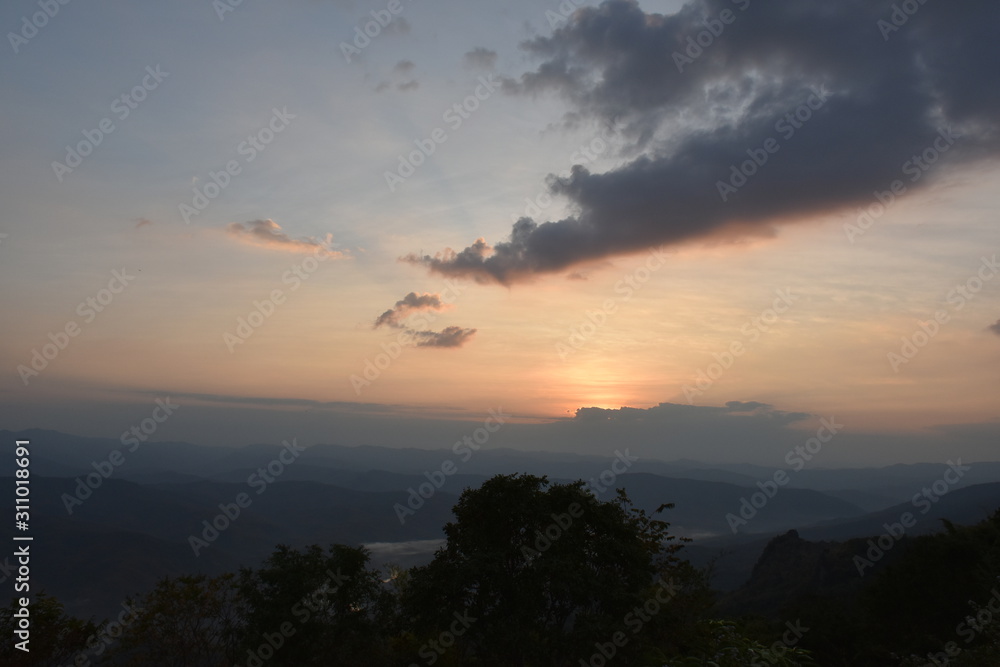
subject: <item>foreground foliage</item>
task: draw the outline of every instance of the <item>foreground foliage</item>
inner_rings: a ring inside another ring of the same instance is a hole
[[[669,534],[669,524],[633,507],[623,490],[610,502],[593,497],[580,482],[559,485],[531,475],[500,475],[463,494],[454,509],[455,520],[445,525],[446,542],[426,566],[383,573],[372,568],[367,550],[340,545],[294,549],[281,545],[261,566],[215,577],[187,576],[163,579],[151,590],[126,602],[122,616],[99,623],[69,617],[57,600],[41,594],[31,604],[32,652],[18,652],[8,640],[0,648],[0,663],[8,665],[148,665],[190,667],[287,665],[520,667],[689,666],[903,665],[946,664],[971,667],[1000,665],[1000,512],[975,527],[948,526],[942,534],[908,540],[891,566],[871,576],[857,594],[813,594],[789,600],[776,618],[715,619],[707,578],[681,558],[682,541]],[[17,622],[14,603],[0,610],[0,629],[11,638]]]

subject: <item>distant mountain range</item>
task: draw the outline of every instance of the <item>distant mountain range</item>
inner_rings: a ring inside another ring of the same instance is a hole
[[[924,513],[925,503],[915,504],[911,501],[861,516],[801,524],[796,532],[802,539],[814,541],[840,541],[879,536],[886,532],[886,524],[899,524],[903,515],[909,513],[914,524],[906,529],[906,535],[910,537],[941,531],[944,519],[960,525],[975,524],[985,519],[1000,506],[1000,482],[992,482],[948,491]],[[724,589],[734,589],[742,585],[750,576],[751,572],[774,535],[753,534],[703,539],[687,549],[689,560],[698,565],[705,565],[717,558],[717,575],[715,585]]]
[[[532,473],[558,481],[585,479],[604,501],[613,498],[613,487],[624,487],[637,506],[651,512],[665,502],[676,505],[659,516],[670,522],[674,533],[695,538],[685,551],[696,565],[716,560],[716,586],[732,589],[745,583],[770,539],[793,528],[806,540],[839,540],[876,535],[907,511],[919,516],[912,534],[940,529],[940,518],[971,524],[1000,506],[1000,463],[974,463],[925,514],[914,506],[913,496],[942,478],[947,463],[904,465],[876,469],[784,471],[786,483],[775,484],[775,470],[751,465],[710,465],[692,461],[670,462],[562,454],[508,450],[430,450],[316,444],[307,448],[260,444],[233,449],[172,442],[142,443],[132,451],[117,440],[79,437],[52,431],[32,430],[20,432],[0,431],[0,441],[31,440],[31,531],[36,536],[33,562],[34,581],[65,602],[71,614],[99,616],[114,610],[127,595],[147,590],[160,578],[188,572],[219,573],[257,564],[279,544],[371,544],[377,562],[394,561],[406,566],[430,558],[463,488],[476,487],[493,474]],[[12,477],[15,463],[11,456],[0,459],[0,476]],[[221,527],[216,538],[204,522]],[[9,509],[12,494],[3,494]],[[0,558],[0,579],[6,575]]]

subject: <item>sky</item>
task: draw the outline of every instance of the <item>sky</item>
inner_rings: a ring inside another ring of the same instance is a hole
[[[181,407],[149,437],[232,446],[299,435],[306,442],[443,447],[499,409],[512,416],[491,445],[599,454],[630,444],[651,456],[758,462],[775,460],[830,418],[846,425],[820,465],[862,465],[945,459],[997,460],[1000,287],[996,226],[1000,187],[1000,48],[994,36],[1000,9],[995,2],[782,1],[418,2],[411,0],[190,0],[159,4],[16,1],[0,6],[6,51],[0,60],[0,312],[0,428],[45,428],[114,439],[169,398]]]

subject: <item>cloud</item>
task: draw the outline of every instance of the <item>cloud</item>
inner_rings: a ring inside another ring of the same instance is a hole
[[[454,326],[449,326],[440,332],[428,331],[411,331],[412,335],[417,339],[416,346],[421,347],[456,348],[463,346],[478,330],[471,327],[471,329]]]
[[[415,64],[411,61],[407,60],[402,60],[397,63],[393,68],[393,72],[399,74],[405,75],[410,73],[415,68]]]
[[[416,66],[415,63],[409,60],[401,60],[394,65],[390,73],[390,78],[396,80],[395,89],[401,92],[409,92],[419,88],[419,83],[416,79],[410,78],[404,81],[398,81],[411,76]],[[394,85],[389,81],[380,81],[375,88],[375,92],[380,93],[389,89]]]
[[[496,52],[482,47],[478,47],[464,54],[463,61],[466,66],[475,69],[493,70],[498,56]]]
[[[807,413],[781,411],[766,403],[730,401],[723,407],[697,406],[669,403],[662,403],[650,408],[622,407],[618,409],[610,409],[590,407],[577,409],[573,421],[583,423],[596,422],[645,423],[651,426],[658,423],[673,425],[707,423],[743,423],[747,420],[782,427],[808,419],[813,416]]]
[[[134,228],[141,228],[141,227],[153,224],[151,220],[147,218],[143,217],[133,220],[137,223]]]
[[[998,335],[1000,335],[1000,320],[998,320],[998,321],[988,327],[988,330]]]
[[[526,217],[516,221],[505,241],[489,244],[483,238],[461,250],[401,258],[440,274],[505,285],[564,270],[582,262],[636,252],[652,246],[773,233],[774,225],[872,204],[874,194],[900,179],[909,193],[927,186],[940,171],[1000,156],[1000,45],[993,32],[1000,19],[1000,3],[987,0],[925,4],[895,31],[890,0],[832,3],[827,0],[745,4],[726,0],[694,0],[672,15],[646,14],[634,0],[608,0],[598,6],[580,8],[559,30],[521,45],[540,64],[517,79],[504,79],[504,91],[514,95],[553,94],[571,104],[566,123],[614,126],[622,165],[600,174],[578,165],[567,175],[548,177],[550,194],[565,197],[573,214],[563,220],[541,221]],[[908,162],[936,144],[939,148],[930,173]],[[734,17],[717,37],[707,31],[705,19],[717,20],[724,10]],[[748,163],[746,184],[726,192],[736,165]],[[762,165],[749,163],[769,138],[779,146]]]
[[[448,307],[442,300],[440,295],[435,293],[423,293],[409,292],[390,309],[385,311],[376,319],[373,328],[378,328],[385,325],[395,328],[404,328],[401,320],[415,312],[424,311],[441,311]]]
[[[369,412],[386,413],[406,410],[406,406],[399,404],[388,404],[342,401],[320,401],[316,400],[284,397],[268,397],[174,391],[162,389],[146,390],[129,388],[127,392],[146,395],[156,398],[167,396],[181,400],[238,405],[246,405],[267,408],[302,408],[312,410],[325,410],[349,412]]]
[[[729,412],[738,413],[752,413],[769,412],[773,411],[773,406],[769,404],[753,401],[749,402],[733,401],[728,401],[725,406]]]
[[[946,425],[917,431],[869,431],[828,413],[786,425],[758,415],[734,414],[723,407],[676,405],[667,408],[633,409],[645,419],[586,420],[573,418],[559,419],[522,412],[490,438],[490,449],[499,453],[503,448],[569,454],[558,458],[564,468],[580,455],[598,455],[603,462],[589,470],[576,468],[572,475],[585,478],[606,467],[614,449],[640,457],[634,469],[641,469],[648,461],[685,459],[721,463],[753,463],[775,469],[788,467],[786,456],[816,434],[820,416],[845,426],[808,464],[810,468],[849,467],[941,460],[941,452],[962,456],[964,461],[996,461],[996,444],[1000,438],[1000,421]],[[88,427],[98,434],[109,424],[126,422],[134,418],[136,393],[154,399],[168,396],[191,412],[170,438],[223,446],[243,446],[249,443],[280,442],[293,432],[302,444],[329,443],[333,433],[338,444],[355,445],[378,442],[393,446],[434,450],[467,434],[471,420],[483,420],[482,411],[428,402],[412,405],[320,401],[279,396],[244,396],[179,392],[170,387],[139,388],[112,384],[103,390],[122,399],[110,402],[58,403],[58,413],[74,418],[72,430]],[[16,403],[28,422],[47,424],[53,413],[52,405]],[[467,473],[494,474],[498,461],[473,458]],[[548,459],[539,463],[539,475],[549,463]]]
[[[319,251],[328,257],[342,257],[343,253],[333,250],[332,235],[328,234],[322,241],[311,237],[305,237],[298,239],[293,239],[283,232],[281,225],[270,219],[256,220],[245,223],[230,223],[226,228],[227,234],[241,242],[260,247],[277,249],[294,252],[314,252]]]
[[[403,35],[408,34],[411,30],[411,23],[404,17],[395,17],[384,29],[385,34],[392,34]]]
[[[421,319],[421,325],[431,322],[436,318],[430,313],[439,312],[448,308],[439,294],[410,292],[389,309],[376,318],[373,328],[385,326],[406,331],[400,337],[401,342],[406,338],[418,347],[454,348],[462,347],[478,330],[453,326],[449,326],[439,332],[430,330],[419,330],[406,325],[403,320],[414,313],[421,312],[425,313]]]

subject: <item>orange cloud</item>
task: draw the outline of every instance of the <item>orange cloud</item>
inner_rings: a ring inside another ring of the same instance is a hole
[[[226,228],[226,233],[240,242],[260,247],[282,250],[292,252],[314,252],[319,251],[331,257],[343,257],[343,252],[333,250],[332,234],[328,234],[321,240],[311,237],[293,239],[285,233],[280,225],[271,219],[260,219],[244,223],[230,223]]]

